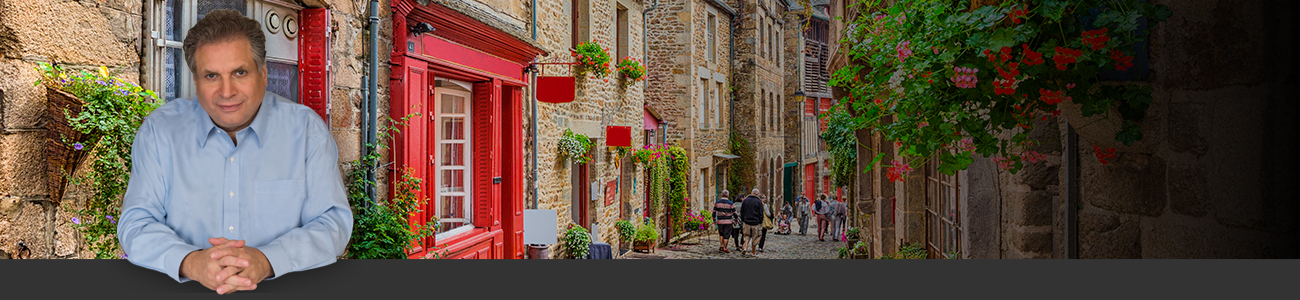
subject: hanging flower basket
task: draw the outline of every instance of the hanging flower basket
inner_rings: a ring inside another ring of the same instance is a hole
[[[60,203],[70,176],[74,173],[77,167],[87,158],[90,151],[99,138],[99,133],[84,134],[73,129],[68,123],[66,115],[77,115],[81,113],[85,102],[63,91],[47,87],[47,99],[46,106],[45,127],[48,131],[45,141],[44,153],[47,159],[47,173],[46,177],[50,200],[55,203]]]

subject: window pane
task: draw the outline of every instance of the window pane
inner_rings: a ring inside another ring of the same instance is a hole
[[[442,120],[442,125],[443,133],[441,138],[445,140],[464,140],[464,118],[458,117],[444,117]]]
[[[450,219],[464,218],[468,217],[463,215],[465,211],[464,196],[445,196],[440,198],[439,209],[439,213],[438,215],[440,219]],[[443,228],[447,230],[452,228]]]
[[[301,103],[298,94],[298,69],[297,65],[267,61],[266,65],[268,72],[268,80],[267,91],[279,95],[297,103]]]
[[[183,55],[182,49],[178,48],[167,48],[164,52],[164,62],[165,66],[164,77],[164,86],[163,97],[165,101],[170,101],[179,97],[179,89],[182,85],[181,81],[183,77],[181,75]]]
[[[165,7],[165,26],[164,33],[167,40],[179,41],[182,40],[183,34],[182,30],[183,26],[181,23],[183,10],[183,1],[179,0],[167,0]]]
[[[464,166],[464,159],[463,154],[464,144],[444,144],[441,146],[442,160],[441,164],[444,166]]]
[[[447,113],[464,114],[464,97],[448,94],[442,94],[442,113]]]
[[[442,192],[464,192],[464,170],[442,170],[440,179]]]
[[[238,11],[242,14],[247,15],[246,4],[245,0],[197,0],[197,16],[199,21],[208,13],[214,10],[223,9],[229,9]]]

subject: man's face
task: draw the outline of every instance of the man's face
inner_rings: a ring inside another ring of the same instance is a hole
[[[249,42],[246,38],[232,38],[227,40],[203,45],[197,49],[195,55],[195,84],[199,102],[217,126],[227,131],[236,131],[248,126],[257,113],[265,93],[267,82],[265,67],[258,67]]]

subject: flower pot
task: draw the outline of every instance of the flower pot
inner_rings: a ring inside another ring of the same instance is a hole
[[[653,241],[635,241],[633,244],[633,250],[636,251],[646,253],[650,253],[654,252]]]
[[[47,87],[46,118],[44,127],[48,130],[46,135],[44,151],[47,163],[47,186],[50,200],[55,203],[60,203],[64,193],[68,179],[75,171],[78,165],[86,159],[91,149],[99,138],[97,134],[83,134],[73,129],[68,122],[64,111],[73,116],[80,114],[84,106],[84,102],[68,93],[55,89]],[[82,149],[78,150],[74,148],[73,143],[82,143]]]

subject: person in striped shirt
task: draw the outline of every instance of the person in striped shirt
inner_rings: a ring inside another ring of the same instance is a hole
[[[726,254],[730,252],[726,247],[728,237],[732,235],[733,227],[733,217],[735,213],[734,203],[728,199],[729,193],[727,190],[723,190],[718,200],[716,200],[713,209],[715,220],[720,237],[720,251]]]

